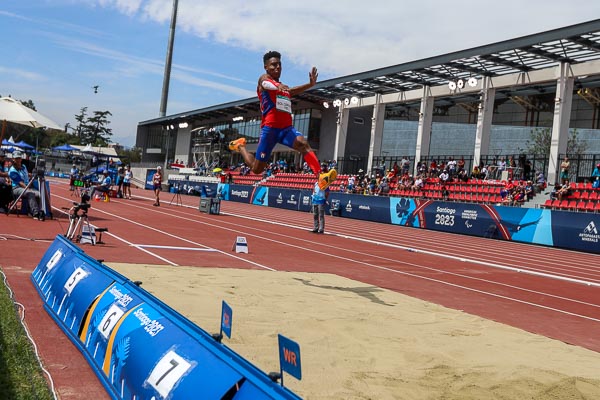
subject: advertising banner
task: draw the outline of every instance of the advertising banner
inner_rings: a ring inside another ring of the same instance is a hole
[[[299,397],[270,379],[266,374],[216,340],[210,335],[133,283],[87,255],[60,236],[54,240],[31,277],[51,316],[82,352],[113,399],[193,399],[197,398],[234,399],[299,399]],[[231,335],[231,309],[223,302],[224,311],[228,318],[225,324],[226,334]]]
[[[337,192],[331,192],[329,198],[330,205],[334,201],[339,201],[340,207],[340,215],[344,217],[386,223],[391,223],[390,208],[390,197],[378,196],[368,196],[345,194]]]
[[[297,190],[276,188],[270,187],[268,194],[268,205],[274,207],[287,209],[292,210],[299,210],[300,198],[301,191]]]
[[[501,224],[500,217],[494,207],[484,205],[469,203],[439,202],[431,202],[424,207],[424,219],[420,220],[420,224],[422,228],[485,237],[490,237],[501,238],[507,240],[511,239],[509,231]]]
[[[153,176],[156,172],[158,170],[154,169],[148,169],[146,170],[145,189],[148,190],[153,190]]]
[[[600,253],[600,214],[590,213],[578,213],[559,211],[550,211],[552,223],[552,234],[554,246],[587,251],[588,252]]]
[[[269,206],[269,188],[260,186],[259,187],[255,187],[253,188],[252,199],[252,204],[257,205],[265,206]]]
[[[229,184],[229,200],[239,202],[246,203],[250,203],[252,192],[254,188],[250,186],[245,185],[241,185]]]

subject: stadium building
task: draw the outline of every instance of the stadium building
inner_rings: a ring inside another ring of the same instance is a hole
[[[418,160],[425,162],[464,158],[469,171],[474,165],[495,164],[499,159],[513,157],[521,168],[526,161],[531,162],[534,170],[545,172],[549,183],[556,182],[561,161],[566,154],[571,160],[571,181],[582,181],[589,178],[595,165],[600,161],[600,19],[469,49],[319,82],[312,88],[293,99],[294,126],[303,132],[321,160],[336,160],[341,173],[353,173],[361,169],[370,171],[377,166],[389,167],[406,156],[414,169]],[[244,135],[248,140],[250,152],[255,149],[260,131],[260,114],[258,98],[254,97],[145,121],[138,123],[136,146],[142,149],[142,162],[160,163],[178,159],[187,165],[213,165],[219,162],[237,162],[239,156],[226,150],[228,141]],[[286,159],[289,163],[301,164],[300,155],[283,146],[277,146],[272,159]],[[533,135],[549,141],[549,151],[539,152],[543,146],[533,146]],[[569,140],[577,145],[568,147]]]

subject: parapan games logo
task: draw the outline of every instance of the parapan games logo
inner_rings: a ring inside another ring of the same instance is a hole
[[[591,221],[586,227],[583,231],[583,232],[579,234],[580,239],[583,241],[589,242],[598,243],[600,236],[598,233],[598,229],[593,221]]]

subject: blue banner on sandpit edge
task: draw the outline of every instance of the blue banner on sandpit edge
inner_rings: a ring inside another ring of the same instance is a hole
[[[297,395],[273,381],[264,373],[233,351],[217,341],[208,333],[126,278],[89,256],[59,234],[48,249],[31,275],[31,279],[44,303],[44,308],[85,357],[112,399],[135,398],[187,399],[198,398],[234,398],[238,400],[261,399],[300,399]]]

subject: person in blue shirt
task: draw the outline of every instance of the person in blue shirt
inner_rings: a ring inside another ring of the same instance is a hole
[[[600,188],[600,164],[597,164],[593,171],[591,176],[592,182],[592,187],[595,188]]]
[[[30,180],[28,171],[25,165],[22,164],[22,160],[23,154],[19,151],[15,151],[13,154],[13,164],[9,170],[9,175],[11,182],[13,196],[17,198],[21,197],[28,204],[30,213],[34,219],[43,221],[45,218],[45,213],[41,211],[40,192],[31,186],[28,187]]]
[[[314,186],[312,197],[312,204],[313,218],[314,224],[312,232],[317,233],[323,234],[325,225],[325,207],[327,203],[327,199],[329,195],[330,190],[328,185],[325,189],[321,189],[317,181]],[[331,170],[330,174],[331,178],[331,182],[335,181],[337,174],[336,170]]]
[[[91,187],[90,194],[89,193],[90,199],[94,199],[94,195],[96,191],[102,192],[105,193],[109,191],[111,187],[112,183],[109,174],[108,170],[104,169],[106,170],[103,170],[103,179],[100,184]]]
[[[8,213],[9,205],[13,200],[12,189],[9,181],[8,168],[5,168],[5,156],[4,151],[0,149],[0,212]]]

